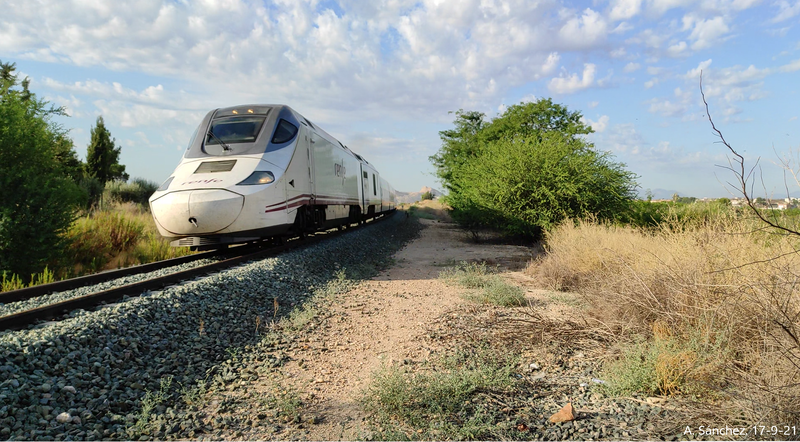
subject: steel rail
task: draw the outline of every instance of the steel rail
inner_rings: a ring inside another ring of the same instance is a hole
[[[253,260],[262,259],[296,249],[316,244],[325,239],[337,236],[355,228],[359,227],[350,227],[344,231],[331,230],[316,232],[306,238],[302,237],[292,238],[287,244],[276,246],[269,246],[265,243],[261,244],[257,251],[206,265],[135,283],[66,300],[56,303],[0,317],[0,331],[7,330],[19,329],[40,320],[51,319],[73,310],[90,308],[121,299],[126,296],[138,296],[147,291],[157,290],[199,276],[220,271]],[[387,217],[384,215],[370,220],[369,224]]]
[[[154,271],[194,261],[236,252],[237,248],[231,249],[215,250],[139,265],[68,279],[0,293],[0,303],[8,303],[20,301],[57,292],[65,291],[96,284],[127,276]]]

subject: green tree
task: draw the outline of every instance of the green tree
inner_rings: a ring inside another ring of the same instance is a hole
[[[452,207],[454,219],[467,227],[487,226],[501,229],[510,234],[538,237],[549,227],[567,218],[577,218],[592,214],[601,219],[615,219],[627,213],[635,195],[635,175],[625,169],[623,164],[615,163],[610,153],[598,152],[583,136],[593,132],[582,120],[581,114],[546,99],[511,106],[501,115],[488,123],[480,113],[458,111],[454,130],[439,132],[444,145],[431,159],[437,169],[437,175],[449,191],[446,200]]]
[[[91,140],[87,150],[86,171],[88,175],[97,179],[104,186],[106,182],[119,179],[125,181],[129,178],[124,165],[119,164],[119,158],[121,151],[121,147],[116,147],[115,143],[104,123],[102,116],[98,116],[95,127],[91,129]]]
[[[485,126],[485,114],[478,112],[467,112],[460,110],[455,112],[456,118],[454,122],[455,129],[440,131],[439,135],[443,143],[442,147],[438,153],[429,158],[437,169],[437,174],[444,186],[449,192],[458,191],[456,180],[460,169],[466,162],[479,156],[481,143],[478,135]]]
[[[52,116],[64,114],[62,109],[53,107],[29,92],[27,78],[20,83],[14,73],[16,65],[0,62],[0,271],[18,275],[25,280],[33,273],[42,271],[45,265],[59,258],[64,246],[63,234],[74,219],[76,205],[81,201],[83,194],[70,175],[70,170],[65,165],[74,154],[62,128],[51,120]]]
[[[553,102],[550,98],[509,106],[502,115],[496,118],[481,131],[482,138],[486,141],[493,141],[504,138],[539,136],[548,133],[558,133],[572,140],[578,140],[579,136],[593,133],[591,127],[583,123],[581,113],[577,111],[569,111],[567,107]]]

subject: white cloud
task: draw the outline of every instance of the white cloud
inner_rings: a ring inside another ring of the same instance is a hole
[[[593,85],[596,69],[596,65],[589,63],[585,63],[583,72],[581,76],[577,74],[573,74],[566,76],[562,76],[551,79],[548,85],[548,89],[552,92],[558,94],[568,94],[580,91]]]
[[[614,21],[621,20],[627,20],[640,13],[642,0],[612,0],[611,5],[611,9],[609,13],[609,18]]]
[[[264,96],[335,118],[349,112],[365,112],[377,102],[391,103],[389,109],[401,115],[420,110],[421,105],[436,113],[453,108],[486,105],[510,88],[551,76],[556,71],[563,51],[597,48],[605,42],[608,30],[604,16],[593,10],[565,11],[556,3],[535,4],[524,0],[455,2],[394,0],[371,3],[340,1],[341,14],[319,7],[317,2],[276,1],[272,4],[234,0],[222,2],[164,2],[155,0],[127,3],[104,0],[81,4],[50,0],[35,3],[19,3],[0,14],[0,52],[14,57],[145,74],[176,79],[232,102],[240,97]],[[120,100],[175,108],[175,92],[152,90],[115,90],[113,85],[88,80],[68,85],[51,83],[47,87],[93,96],[93,100]]]
[[[111,101],[101,100],[95,100],[93,104],[108,123],[125,128],[150,127],[162,127],[171,125],[178,122],[195,127],[205,114],[205,112],[189,111],[161,108],[156,106],[143,104],[131,104],[127,102],[116,100]]]
[[[648,0],[646,8],[648,13],[659,17],[672,9],[693,9],[701,11],[707,14],[719,14],[728,13],[732,11],[740,11],[748,9],[760,3],[763,0]]]
[[[427,157],[431,146],[427,146],[414,139],[406,139],[379,135],[372,133],[360,132],[349,135],[346,141],[354,146],[369,146],[368,151],[359,151],[357,148],[358,153],[368,158],[371,162],[380,159],[386,159],[394,161],[404,161],[416,160]]]
[[[608,115],[601,115],[597,121],[590,120],[584,117],[582,118],[582,122],[591,126],[595,133],[601,133],[605,131],[608,125],[610,118]]]
[[[685,54],[687,47],[686,42],[682,41],[672,45],[667,48],[667,53],[672,57],[679,57]]]
[[[797,59],[785,65],[784,65],[779,68],[781,72],[794,72],[800,70],[800,59]]]
[[[627,22],[623,21],[618,24],[610,33],[613,34],[621,34],[631,30],[634,29],[634,26]]]
[[[642,67],[639,63],[630,62],[624,67],[623,71],[627,73],[633,72],[638,70]]]
[[[584,49],[592,47],[606,40],[608,29],[606,21],[597,11],[588,8],[583,11],[581,16],[575,15],[568,19],[558,31],[558,35],[561,41],[571,49]]]
[[[653,13],[659,16],[670,10],[674,8],[683,7],[691,4],[695,0],[649,0],[647,6],[651,13]]]
[[[699,19],[692,15],[686,15],[683,20],[684,24],[684,28],[692,28],[689,38],[695,42],[690,46],[695,50],[705,49],[713,46],[719,43],[730,30],[725,20],[722,16],[718,16],[711,19]]]
[[[702,85],[705,96],[713,108],[717,109],[716,113],[724,116],[726,121],[743,111],[737,103],[748,101],[756,101],[764,98],[768,95],[763,89],[763,79],[776,71],[769,68],[760,69],[752,65],[747,67],[735,66],[715,69],[711,67],[712,60],[708,59],[699,63],[680,77],[687,87],[676,87],[672,97],[666,98],[654,98],[647,101],[649,111],[665,117],[680,118],[685,121],[699,119],[702,114],[702,103],[697,92],[701,71],[703,80]],[[644,85],[649,88],[658,83],[657,78],[654,78],[649,82]]]
[[[637,44],[644,45],[646,48],[655,49],[661,48],[668,36],[653,29],[646,29],[633,37],[629,38],[626,42],[629,44]]]
[[[62,107],[67,115],[71,117],[80,117],[84,114],[78,110],[83,104],[81,100],[73,95],[70,95],[70,97],[66,97],[59,95],[55,97],[45,96],[45,100],[46,100],[52,103],[57,107]]]
[[[621,47],[613,50],[609,53],[612,58],[622,58],[626,56],[627,55],[627,51],[625,47]]]
[[[215,105],[252,101],[255,96],[271,102],[286,102],[312,118],[335,123],[375,118],[377,114],[400,118],[426,113],[434,121],[449,121],[444,112],[454,109],[492,109],[508,92],[537,81],[545,82],[550,93],[567,94],[606,84],[611,75],[598,79],[598,68],[611,73],[600,53],[628,61],[663,57],[669,50],[675,55],[724,40],[730,32],[726,8],[733,11],[748,7],[753,2],[721,0],[611,0],[607,6],[577,7],[555,1],[533,2],[525,0],[466,0],[462,2],[431,0],[377,0],[373,2],[339,1],[336,13],[317,0],[258,2],[235,0],[197,2],[152,0],[134,2],[44,0],[16,3],[0,14],[0,53],[22,60],[29,59],[123,72],[143,78],[166,77],[134,88],[124,80],[67,82],[47,78],[44,85],[64,97],[73,96],[83,103],[81,112],[116,111],[120,125],[156,124],[165,117],[186,121]],[[651,25],[654,12],[679,8],[691,27],[665,21]],[[559,65],[572,66],[576,59],[587,62],[581,72],[556,72]],[[193,91],[204,90],[204,98],[169,87],[179,81]],[[640,29],[630,40],[610,33]],[[640,63],[630,62],[622,70],[628,73],[641,69]],[[103,106],[87,110],[94,102]]]
[[[557,67],[559,60],[560,62],[560,57],[557,51],[549,54],[543,65],[541,69],[541,75],[548,75],[552,73]]]
[[[634,155],[638,154],[646,143],[644,139],[632,123],[625,123],[612,125],[609,130],[602,133],[595,133],[590,135],[590,139],[595,143],[597,147],[603,150],[611,151],[617,154]]]
[[[683,116],[688,108],[685,103],[679,101],[661,100],[654,99],[650,101],[650,106],[648,110],[652,113],[656,113],[666,117],[676,117]]]
[[[794,1],[794,3],[791,3],[785,0],[780,0],[774,3],[779,9],[778,13],[772,18],[771,22],[776,23],[785,21],[790,19],[800,14],[800,1]]]
[[[42,80],[43,85],[54,90],[101,97],[128,100],[135,102],[146,103],[166,103],[168,100],[164,93],[163,85],[149,86],[140,92],[125,87],[121,84],[117,82],[103,83],[96,80],[90,80],[83,82],[77,82],[69,84],[47,77]]]

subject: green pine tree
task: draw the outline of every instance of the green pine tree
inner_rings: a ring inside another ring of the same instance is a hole
[[[125,171],[125,166],[119,163],[119,158],[121,151],[121,147],[116,147],[114,139],[105,125],[102,116],[98,116],[96,125],[91,131],[91,140],[87,152],[86,166],[88,175],[95,178],[104,185],[107,181],[118,180],[128,181],[129,176]]]

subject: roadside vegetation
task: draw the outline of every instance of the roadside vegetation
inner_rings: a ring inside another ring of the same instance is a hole
[[[798,238],[762,231],[754,221],[729,212],[705,222],[665,222],[656,231],[589,222],[565,223],[547,234],[547,257],[530,267],[529,272],[538,276],[553,289],[577,293],[590,306],[586,320],[596,328],[614,331],[619,340],[617,356],[607,364],[609,394],[626,395],[637,393],[725,400],[732,417],[744,422],[783,422],[797,424],[800,405],[800,347],[797,339],[799,335],[800,301],[796,286],[800,258],[797,254]]]
[[[524,433],[518,430],[515,423],[507,420],[505,412],[491,402],[494,397],[524,394],[529,384],[513,376],[519,362],[511,355],[484,347],[470,349],[460,348],[447,355],[433,360],[424,371],[409,372],[397,367],[385,368],[376,374],[363,398],[365,409],[372,417],[375,430],[372,437],[377,440],[503,440],[525,438]]]
[[[548,99],[509,106],[501,116],[487,122],[483,113],[461,110],[455,113],[454,128],[440,132],[442,146],[437,154],[430,158],[437,170],[437,175],[447,191],[445,201],[452,209],[452,216],[457,222],[470,229],[489,227],[513,235],[537,239],[548,229],[569,218],[581,218],[591,214],[601,220],[614,220],[628,212],[635,195],[635,176],[609,154],[595,148],[584,136],[594,131],[582,121],[582,115]]]
[[[513,106],[494,120],[486,121],[482,113],[458,111],[453,129],[440,132],[443,148],[431,158],[448,193],[443,201],[451,206],[453,219],[467,229],[491,228],[518,240],[520,236],[544,241],[545,253],[526,270],[542,287],[577,299],[580,317],[555,321],[545,317],[519,293],[497,297],[489,288],[503,280],[483,263],[461,263],[442,272],[440,278],[465,288],[464,297],[492,309],[502,306],[513,307],[529,319],[506,315],[491,327],[509,331],[542,344],[592,349],[602,370],[596,389],[607,397],[661,397],[689,403],[704,421],[746,426],[776,422],[800,426],[800,295],[797,288],[800,277],[798,211],[769,209],[747,188],[742,158],[718,135],[743,166],[733,170],[747,199],[745,207],[733,207],[727,198],[706,202],[676,195],[669,201],[635,200],[635,177],[606,154],[598,153],[581,137],[592,130],[580,122],[580,114],[546,100]],[[409,375],[392,369],[377,376],[368,404],[378,418],[384,436],[396,438],[516,438],[515,434],[440,432],[436,417],[448,413],[451,417],[464,412],[432,410],[412,399],[393,403],[384,397],[427,397],[440,387],[445,371],[433,370],[434,375]],[[448,374],[455,380],[468,375],[469,370],[462,367]],[[392,421],[397,434],[386,429]],[[508,355],[520,350],[509,345]]]
[[[465,299],[480,304],[490,304],[508,307],[522,306],[526,304],[525,298],[522,289],[503,280],[496,269],[489,269],[485,263],[473,263],[462,262],[458,265],[442,271],[439,277],[448,283],[470,289],[463,294]]]
[[[17,78],[15,64],[0,62],[0,189],[0,281],[5,291],[118,267],[144,263],[186,253],[169,247],[158,235],[146,201],[159,185],[140,179],[128,181],[129,177],[119,159],[121,150],[99,116],[92,130],[85,163],[78,158],[67,130],[53,121],[53,116],[64,116],[64,111],[39,98],[28,89],[29,80]]]

